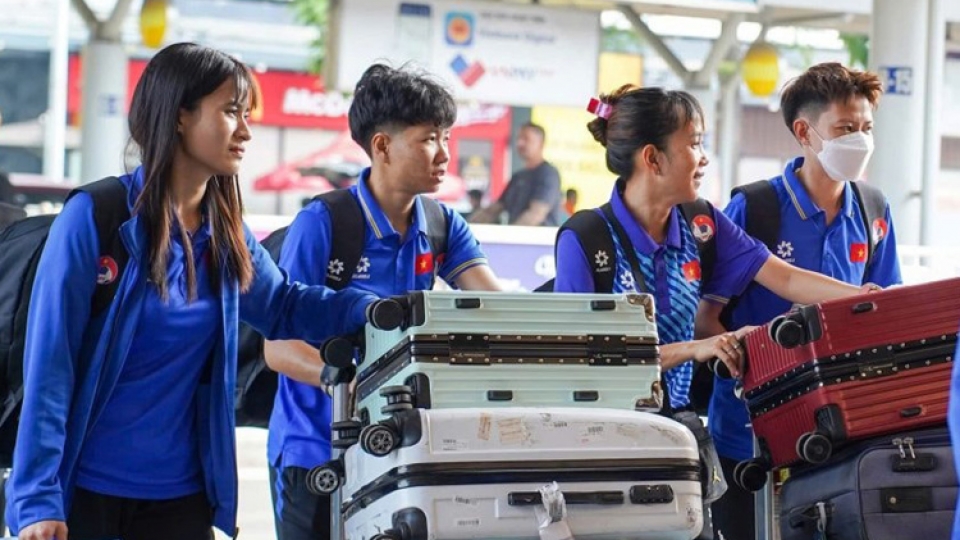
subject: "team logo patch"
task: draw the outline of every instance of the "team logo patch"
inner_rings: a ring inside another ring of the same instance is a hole
[[[885,238],[888,233],[889,226],[885,219],[881,218],[878,218],[873,221],[872,226],[872,234],[875,242],[878,242]]]
[[[792,243],[788,241],[781,241],[778,245],[776,250],[779,257],[789,262],[793,261],[792,257],[794,250]]]
[[[336,277],[340,276],[344,270],[344,263],[338,259],[332,259],[328,263],[327,271],[329,275]]]
[[[694,217],[692,221],[693,228],[693,233],[698,242],[703,243],[710,241],[714,237],[716,229],[716,225],[711,217],[705,214],[701,214]]]
[[[602,269],[606,268],[609,264],[609,257],[605,250],[599,250],[595,255],[594,259],[598,269]]]
[[[119,269],[115,260],[112,257],[104,256],[99,259],[99,265],[97,281],[98,285],[108,285],[114,282],[117,278]]]

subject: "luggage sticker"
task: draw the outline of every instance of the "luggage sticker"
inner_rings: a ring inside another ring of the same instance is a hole
[[[491,415],[485,413],[481,413],[479,420],[479,426],[477,436],[478,440],[489,441],[490,439],[490,435],[492,424]]]
[[[506,418],[496,421],[500,443],[506,445],[515,444],[519,445],[525,442],[529,439],[529,435],[525,426],[521,418],[518,417],[514,418]]]

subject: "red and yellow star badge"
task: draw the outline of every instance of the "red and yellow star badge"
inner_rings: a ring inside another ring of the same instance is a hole
[[[867,258],[867,247],[865,243],[852,243],[850,247],[850,261],[855,263],[860,262],[866,262]]]
[[[432,253],[424,253],[417,256],[415,262],[415,271],[417,275],[420,275],[432,272],[434,264]]]
[[[684,277],[688,282],[692,281],[696,281],[701,279],[701,267],[699,261],[694,260],[684,264],[682,268]]]

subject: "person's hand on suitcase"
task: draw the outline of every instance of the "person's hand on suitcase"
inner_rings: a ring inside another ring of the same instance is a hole
[[[878,285],[871,283],[865,283],[860,288],[860,293],[863,294],[878,292],[884,289]]]
[[[49,520],[50,521],[41,521],[30,525],[21,529],[18,538],[21,540],[67,540],[67,527],[65,522]]]
[[[718,359],[726,366],[733,377],[740,377],[743,358],[743,347],[740,343],[737,333],[729,332],[698,341],[698,345],[694,358],[697,362],[708,362],[714,359]]]

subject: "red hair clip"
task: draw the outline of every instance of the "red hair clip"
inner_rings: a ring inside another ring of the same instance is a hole
[[[612,105],[604,102],[597,98],[591,98],[587,106],[587,111],[601,118],[608,119],[613,110]]]

